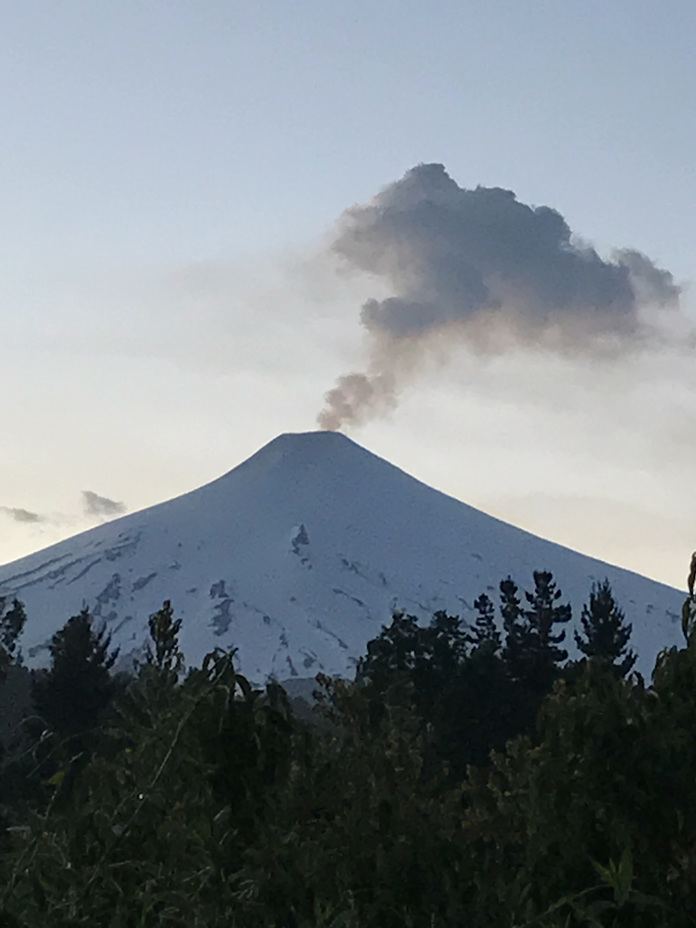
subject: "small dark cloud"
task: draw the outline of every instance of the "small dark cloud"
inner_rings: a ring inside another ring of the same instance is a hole
[[[38,513],[21,508],[1,506],[0,511],[16,522],[29,524],[34,523],[41,523],[47,521],[47,518]]]
[[[333,429],[361,422],[395,404],[398,388],[413,369],[413,357],[434,344],[464,344],[478,352],[501,353],[509,348],[542,343],[560,352],[602,352],[608,344],[623,349],[639,338],[648,338],[644,310],[677,305],[680,292],[670,273],[639,252],[630,249],[618,250],[607,260],[573,234],[562,214],[547,206],[530,206],[518,201],[513,191],[497,188],[461,189],[440,164],[421,164],[381,191],[370,203],[348,209],[341,218],[330,249],[347,268],[371,275],[392,292],[385,298],[370,298],[362,306],[360,321],[367,334],[371,352],[367,372],[344,374],[326,397],[326,406],[318,418],[320,426]]]
[[[127,508],[123,502],[119,502],[97,494],[91,491],[85,490],[82,493],[84,513],[90,516],[108,517],[120,515],[126,512]]]

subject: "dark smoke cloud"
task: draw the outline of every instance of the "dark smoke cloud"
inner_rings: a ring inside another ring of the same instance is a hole
[[[368,205],[351,208],[340,219],[331,250],[351,269],[373,275],[387,285],[393,294],[384,299],[369,299],[362,307],[361,322],[369,336],[371,351],[367,372],[343,375],[326,397],[326,406],[317,419],[322,428],[337,429],[344,425],[356,425],[396,404],[397,390],[415,356],[438,338],[463,342],[482,351],[502,352],[509,346],[542,343],[562,351],[593,350],[608,340],[623,345],[645,333],[641,310],[648,306],[666,306],[678,303],[679,291],[670,273],[657,267],[648,257],[634,250],[618,250],[607,261],[588,245],[575,240],[562,214],[546,206],[530,207],[518,201],[512,191],[499,188],[461,189],[440,164],[422,164],[409,171],[402,179],[383,189]]]
[[[34,512],[21,508],[1,506],[0,511],[15,521],[21,523],[40,523],[46,521],[46,517]]]
[[[125,513],[127,508],[123,502],[118,502],[99,495],[91,491],[86,490],[82,491],[83,505],[85,513],[90,516],[107,517],[118,515]]]

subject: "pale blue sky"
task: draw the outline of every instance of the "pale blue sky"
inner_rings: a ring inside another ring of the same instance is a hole
[[[51,514],[51,521],[33,526],[3,518],[0,559],[9,559],[90,524],[79,513],[79,491],[90,489],[138,508],[192,488],[234,465],[279,431],[312,428],[323,393],[348,364],[360,364],[359,285],[331,283],[310,258],[339,215],[422,161],[441,161],[461,186],[508,186],[526,203],[551,205],[600,250],[628,246],[643,250],[683,282],[693,279],[696,205],[696,121],[694,113],[696,5],[678,0],[423,2],[388,0],[329,2],[138,0],[0,1],[0,203],[0,331],[5,347],[0,383],[7,416],[0,462],[0,505]],[[644,363],[606,388],[626,404],[613,410],[627,441],[592,449],[593,411],[604,405],[596,383],[610,373],[562,375],[573,386],[566,405],[532,373],[522,400],[512,361],[497,383],[511,382],[510,394],[492,388],[489,370],[462,384],[446,365],[406,398],[395,417],[355,433],[354,438],[443,489],[553,538],[677,583],[696,537],[689,469],[694,450],[689,434],[696,384],[689,361]],[[595,535],[585,522],[590,499],[619,507]],[[531,444],[527,427],[544,410],[551,448]],[[495,435],[512,433],[523,466],[503,467],[508,450]],[[650,403],[664,392],[665,399],[650,419]],[[668,520],[658,546],[654,525]],[[665,488],[665,458],[672,470]]]

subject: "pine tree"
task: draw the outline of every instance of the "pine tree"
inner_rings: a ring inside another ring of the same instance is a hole
[[[501,646],[501,636],[495,621],[495,607],[493,602],[486,594],[482,594],[474,601],[474,607],[478,614],[476,618],[474,627],[469,631],[469,639],[476,648],[484,647],[494,653],[498,652]]]
[[[598,584],[593,584],[589,601],[583,608],[581,619],[584,634],[575,633],[575,641],[582,654],[611,668],[620,676],[626,676],[635,664],[637,655],[627,647],[633,627],[626,623],[624,613],[615,602],[609,581],[606,579]]]
[[[509,575],[505,580],[501,581],[500,585],[501,603],[501,614],[503,619],[504,629],[508,636],[514,631],[522,615],[522,609],[520,601],[518,587]]]
[[[562,595],[549,571],[533,571],[534,591],[524,593],[529,608],[522,608],[516,586],[510,578],[501,583],[501,608],[506,636],[504,656],[512,678],[523,683],[539,696],[549,691],[558,671],[558,665],[567,658],[567,652],[558,646],[564,639],[565,631],[554,632],[554,626],[570,621],[571,607],[557,603]]]
[[[459,616],[450,614],[443,610],[434,613],[428,628],[423,630],[424,652],[423,656],[428,665],[432,665],[441,674],[455,672],[466,659],[468,650],[469,636],[463,625]]]
[[[500,582],[500,608],[505,636],[505,644],[503,656],[512,677],[516,678],[520,676],[523,659],[527,646],[527,641],[529,632],[521,604],[518,587],[509,575],[505,580]]]
[[[32,688],[33,701],[37,712],[52,730],[62,735],[75,735],[84,733],[95,727],[118,688],[118,682],[111,676],[110,671],[118,655],[118,650],[109,653],[111,638],[104,629],[95,631],[88,608],[84,608],[79,614],[69,619],[65,626],[53,636],[50,648],[52,662],[49,670],[35,679]]]
[[[559,647],[565,637],[565,629],[554,633],[554,626],[567,623],[572,617],[570,604],[557,604],[562,595],[549,571],[533,571],[535,587],[533,592],[526,592],[525,596],[530,608],[524,611],[529,631],[528,635],[530,682],[545,690],[549,689],[557,673],[558,665],[568,657],[567,651]]]
[[[0,683],[6,678],[8,668],[14,658],[16,643],[26,621],[26,616],[23,604],[18,599],[14,599],[8,610],[5,597],[0,597]]]
[[[535,588],[532,593],[526,592],[525,597],[530,607],[525,614],[538,639],[540,649],[547,650],[557,663],[567,658],[567,651],[557,647],[565,638],[565,629],[553,635],[553,625],[567,623],[572,616],[570,604],[557,604],[562,595],[549,571],[533,571]]]

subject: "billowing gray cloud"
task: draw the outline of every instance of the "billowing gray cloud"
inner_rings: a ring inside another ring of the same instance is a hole
[[[0,506],[0,511],[15,521],[21,523],[39,523],[47,521],[44,515],[21,508]]]
[[[590,350],[608,339],[623,344],[645,333],[642,312],[645,307],[678,304],[679,290],[668,271],[660,269],[646,256],[634,250],[618,250],[606,261],[592,247],[575,239],[562,214],[546,206],[532,207],[519,202],[513,192],[500,188],[461,189],[440,164],[422,164],[409,171],[402,179],[385,188],[367,205],[350,208],[340,219],[331,249],[349,268],[375,276],[392,292],[384,299],[370,299],[362,306],[361,321],[371,341],[371,358],[367,372],[344,375],[326,397],[326,406],[317,419],[322,427],[332,429],[361,422],[394,403],[404,367],[402,359],[443,336],[492,352],[504,351],[507,345],[544,343],[561,350]]]
[[[91,491],[86,490],[82,492],[83,505],[85,513],[90,516],[109,517],[124,514],[127,509],[126,505],[122,502],[115,501],[97,494]]]

